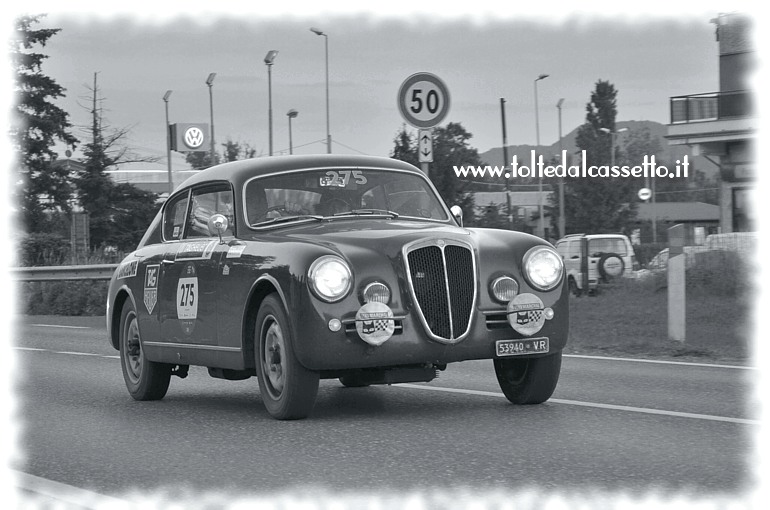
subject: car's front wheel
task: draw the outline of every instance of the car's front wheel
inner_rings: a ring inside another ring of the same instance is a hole
[[[137,400],[161,400],[167,392],[170,381],[172,366],[167,364],[154,362],[146,359],[143,351],[136,310],[131,301],[127,300],[124,305],[121,315],[119,345],[122,370],[125,382],[130,395]]]
[[[558,352],[546,356],[534,358],[511,358],[494,360],[494,366],[499,385],[509,401],[515,404],[539,404],[549,399],[555,390],[559,378],[561,365],[562,353]]]
[[[308,369],[300,364],[294,352],[295,344],[285,310],[276,294],[271,294],[264,299],[257,314],[255,333],[255,362],[261,396],[266,409],[274,418],[283,420],[304,418],[309,415],[314,405],[319,385],[319,373]]]

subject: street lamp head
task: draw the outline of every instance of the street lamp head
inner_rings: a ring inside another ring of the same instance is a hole
[[[290,118],[296,118],[298,115],[298,111],[294,109],[290,109],[287,113],[287,116]]]
[[[556,105],[556,107],[560,110],[564,101],[564,98],[560,98]]]
[[[620,129],[619,129],[615,132],[618,133],[628,131],[628,128],[622,128]]]
[[[163,97],[163,101],[168,102],[170,96],[172,92],[172,90],[167,90]]]
[[[207,78],[205,83],[210,87],[213,85],[214,80],[216,76],[216,73],[210,73]]]
[[[610,129],[606,128],[599,128],[599,130],[605,133],[610,134],[612,133]]]
[[[264,59],[264,63],[269,66],[270,65],[272,65],[277,55],[278,51],[276,50],[269,50]]]
[[[314,27],[311,27],[310,30],[314,33],[320,36],[325,36],[326,34],[322,31],[321,30]]]
[[[539,75],[536,81],[544,79],[550,76],[547,74],[542,74],[540,75]]]

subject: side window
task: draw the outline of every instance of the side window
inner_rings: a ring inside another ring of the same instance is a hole
[[[180,240],[183,234],[188,194],[183,194],[174,198],[166,206],[163,221],[163,236],[165,240]]]
[[[219,188],[218,189],[206,188],[208,189],[198,190],[193,192],[191,200],[191,205],[188,220],[186,237],[190,238],[199,237],[211,237],[208,228],[208,219],[215,214],[223,214],[228,220],[228,228],[224,235],[233,235],[234,210],[233,209],[233,195],[231,190]]]

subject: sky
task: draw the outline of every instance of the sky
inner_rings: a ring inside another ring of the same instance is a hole
[[[43,71],[66,89],[67,97],[56,102],[70,114],[74,134],[88,140],[81,128],[90,124],[89,104],[95,72],[106,123],[115,128],[130,128],[125,144],[140,154],[165,158],[165,91],[172,90],[168,105],[170,123],[209,122],[212,100],[216,143],[229,139],[253,147],[259,156],[269,154],[268,73],[263,59],[268,50],[279,51],[272,69],[273,153],[289,152],[288,111],[295,108],[299,113],[292,123],[294,153],[325,153],[326,123],[324,39],[309,30],[315,26],[328,34],[331,151],[389,156],[397,132],[404,122],[397,105],[398,87],[414,72],[431,72],[443,80],[449,90],[450,106],[445,122],[460,122],[473,136],[469,143],[481,152],[502,145],[500,98],[505,98],[508,144],[534,144],[537,137],[535,106],[535,78],[544,73],[550,76],[537,84],[539,138],[546,146],[558,141],[558,100],[563,98],[562,131],[566,134],[585,120],[585,106],[598,79],[611,81],[617,89],[618,120],[648,120],[669,123],[669,97],[718,90],[718,48],[710,18],[732,9],[711,8],[708,3],[678,13],[677,9],[637,11],[586,8],[574,11],[561,2],[562,9],[517,11],[509,7],[497,14],[481,6],[472,13],[446,11],[441,15],[397,9],[383,12],[341,8],[319,11],[314,8],[258,12],[233,8],[235,4],[226,0],[204,10],[171,8],[153,15],[140,7],[129,13],[88,7],[89,2],[66,3],[38,2],[42,8],[29,11],[50,13],[38,26],[62,29],[46,45]],[[211,72],[216,73],[211,99],[205,80]]]

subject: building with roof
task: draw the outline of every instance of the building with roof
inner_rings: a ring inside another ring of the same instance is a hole
[[[754,110],[752,94],[749,85],[756,58],[751,36],[751,21],[748,16],[738,13],[720,14],[712,21],[716,26],[716,39],[718,43],[719,73],[719,91],[672,97],[670,101],[671,120],[666,137],[671,145],[686,145],[692,147],[694,154],[703,156],[717,165],[720,170],[720,210],[719,227],[722,233],[756,230],[754,203],[756,191],[756,170],[755,144],[757,136],[758,120]]]

